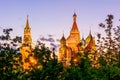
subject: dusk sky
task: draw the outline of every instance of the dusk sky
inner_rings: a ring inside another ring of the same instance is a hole
[[[77,16],[77,22],[80,32],[81,36],[83,35],[86,37],[88,34],[91,26],[92,35],[93,33],[94,37],[98,31],[99,32],[98,24],[102,22],[104,22],[105,19],[108,14],[113,14],[115,18],[115,24],[119,24],[118,21],[119,18],[120,20],[120,0],[0,0],[0,27],[3,27],[1,28],[0,29],[0,35],[2,31],[2,28],[13,28],[13,32],[12,34],[16,36],[23,36],[23,32],[26,22],[26,18],[28,14],[29,16],[29,21],[32,31],[33,42],[34,41],[35,41],[41,36],[46,36],[49,34],[54,35],[55,38],[61,38],[64,31],[66,39],[68,36],[73,23],[73,13],[76,12]]]

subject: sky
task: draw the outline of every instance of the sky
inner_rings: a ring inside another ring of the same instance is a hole
[[[113,24],[119,24],[118,19],[120,19],[120,0],[0,0],[0,34],[2,34],[2,29],[7,28],[13,28],[13,30],[12,35],[17,36],[23,36],[23,32],[26,22],[27,15],[29,15],[29,21],[32,32],[32,37],[34,42],[35,41],[40,38],[39,37],[43,36],[47,37],[47,35],[53,35],[54,37],[55,38],[60,39],[64,32],[65,37],[67,38],[69,35],[69,33],[73,23],[73,15],[75,11],[77,15],[77,22],[81,37],[83,34],[85,38],[89,34],[90,28],[91,30],[93,35],[96,36],[97,32],[100,32],[100,29],[98,25],[99,23],[104,22],[107,17],[108,14],[113,14],[115,19],[115,23]]]

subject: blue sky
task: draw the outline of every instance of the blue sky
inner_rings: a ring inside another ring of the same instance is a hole
[[[26,20],[26,16],[29,15],[29,21],[32,31],[33,42],[34,41],[35,41],[41,36],[46,36],[49,34],[54,35],[55,38],[61,38],[64,31],[65,37],[68,37],[70,29],[71,29],[73,21],[73,19],[72,17],[74,12],[78,13],[77,14],[77,22],[81,35],[87,36],[91,27],[92,34],[95,35],[96,35],[97,32],[101,32],[100,31],[98,27],[98,24],[104,21],[108,13],[109,14],[113,14],[115,17],[115,24],[120,24],[116,21],[119,19],[120,19],[120,0],[0,0],[0,27],[5,28],[9,28],[10,26],[14,30],[12,34],[15,35],[23,36],[23,31],[25,26]],[[0,31],[0,35],[2,31],[2,29],[1,28]]]

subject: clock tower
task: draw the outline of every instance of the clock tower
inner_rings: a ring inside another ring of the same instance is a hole
[[[24,32],[24,36],[23,43],[27,45],[27,46],[31,46],[32,42],[31,34],[31,30],[28,19],[28,15],[27,17],[26,26],[25,25]]]
[[[23,41],[20,47],[20,52],[22,56],[22,61],[24,70],[25,69],[29,69],[29,65],[30,67],[28,60],[29,62],[29,57],[33,55],[32,51],[33,49],[33,47],[31,35],[31,30],[28,19],[28,17],[27,15],[26,25],[24,29],[24,34]]]

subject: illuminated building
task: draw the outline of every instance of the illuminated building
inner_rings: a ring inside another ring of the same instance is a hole
[[[65,64],[70,65],[69,63],[71,60],[71,52],[72,54],[71,50],[72,52],[71,48],[69,48],[66,44],[66,40],[64,36],[64,34],[60,41],[60,46],[59,53],[62,53],[60,54],[59,54],[59,58],[60,56],[59,61],[63,61],[61,62],[65,65],[67,65]]]
[[[33,48],[34,49],[32,41],[31,33],[31,29],[29,24],[28,17],[27,18],[26,25],[24,29],[24,34],[23,41],[20,47],[20,52],[22,56],[22,60],[23,66],[24,69],[28,69],[34,64],[36,64],[36,59],[35,61],[34,54],[32,52]]]
[[[82,40],[80,37],[80,32],[78,28],[76,19],[77,17],[76,13],[74,13],[73,18],[73,24],[71,29],[70,34],[67,39],[65,39],[64,34],[62,37],[60,41],[59,55],[59,59],[57,59],[61,62],[65,63],[67,64],[65,65],[70,64],[71,61],[76,61],[76,54],[79,53],[84,53],[85,51],[89,51],[89,56],[92,60],[93,55],[90,55],[96,51],[95,40],[95,39],[92,35],[90,30],[90,32],[87,38],[85,40],[82,36]]]

